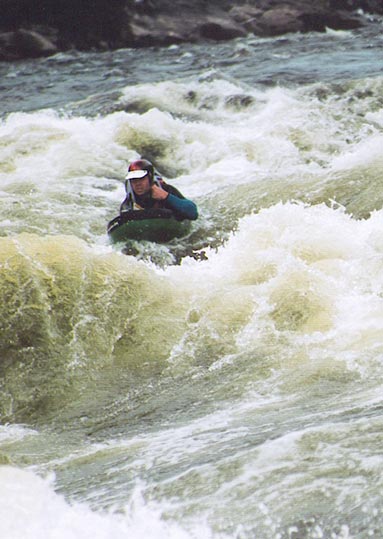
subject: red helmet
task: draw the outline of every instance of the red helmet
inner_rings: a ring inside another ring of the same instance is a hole
[[[146,177],[144,176],[149,175],[149,179],[151,184],[153,183],[154,175],[154,168],[151,162],[145,159],[140,159],[135,161],[134,161],[129,165],[128,172],[126,179],[129,180],[141,178]]]

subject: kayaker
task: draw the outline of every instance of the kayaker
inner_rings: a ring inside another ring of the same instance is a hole
[[[132,162],[129,166],[127,175],[125,179],[126,197],[120,207],[120,213],[133,209],[138,210],[157,208],[165,208],[173,211],[177,219],[181,220],[185,219],[194,220],[198,218],[198,212],[196,204],[192,201],[186,198],[173,186],[168,184],[155,172],[153,164],[149,161],[145,159],[140,159]]]

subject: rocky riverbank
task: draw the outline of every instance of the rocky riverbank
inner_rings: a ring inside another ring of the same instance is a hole
[[[367,24],[376,15],[383,14],[382,0],[318,0],[314,3],[308,0],[204,0],[0,0],[1,17],[0,22],[0,61],[16,61],[21,59],[52,55],[58,52],[71,49],[88,50],[104,50],[128,47],[164,46],[186,42],[199,42],[205,40],[228,40],[250,34],[266,37],[280,35],[291,32],[323,31],[327,28],[347,30],[357,28]]]

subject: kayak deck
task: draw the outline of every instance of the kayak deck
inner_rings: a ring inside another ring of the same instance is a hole
[[[128,240],[143,240],[161,243],[165,243],[175,238],[184,236],[188,233],[191,224],[189,220],[177,220],[171,210],[165,209],[152,209],[148,210],[130,210],[123,212],[108,223],[107,230],[108,234],[113,242],[120,242]]]

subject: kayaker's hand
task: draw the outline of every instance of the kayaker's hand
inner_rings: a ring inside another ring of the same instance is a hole
[[[152,198],[156,200],[165,200],[168,196],[168,192],[166,191],[157,185],[155,183],[151,188],[151,190]]]

